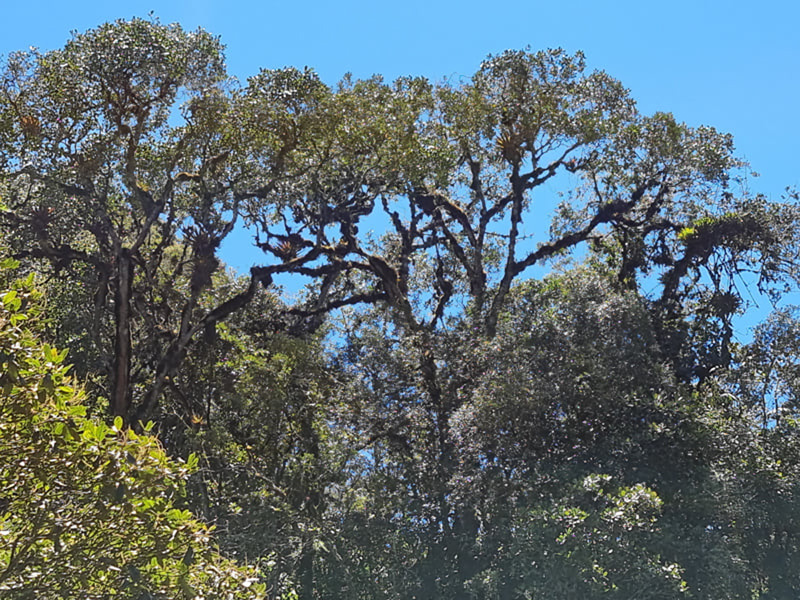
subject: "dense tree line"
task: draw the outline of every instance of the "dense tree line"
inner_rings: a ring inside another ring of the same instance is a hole
[[[669,114],[642,115],[621,83],[561,50],[508,52],[487,58],[469,82],[433,83],[423,78],[344,80],[330,87],[309,70],[263,70],[242,84],[228,76],[218,38],[135,18],[77,34],[60,50],[11,53],[3,62],[0,102],[0,247],[4,262],[0,495],[0,587],[20,597],[123,597],[418,598],[792,598],[800,591],[798,357],[800,330],[794,309],[781,300],[798,286],[800,215],[796,194],[775,202],[747,191],[748,166],[734,156],[732,138],[709,127],[689,128]],[[257,264],[246,277],[226,271],[218,249],[240,225],[249,225]],[[736,338],[734,327],[758,293],[777,307],[747,342]],[[546,236],[535,236],[556,189],[561,197]],[[305,288],[291,301],[276,283],[288,276]],[[74,380],[69,379],[56,347],[68,349]],[[18,458],[26,452],[37,465],[26,472]],[[23,504],[28,494],[43,497],[36,507]]]

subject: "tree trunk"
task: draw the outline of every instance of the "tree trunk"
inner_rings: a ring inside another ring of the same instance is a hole
[[[133,262],[128,249],[122,249],[117,256],[117,269],[115,297],[115,344],[113,366],[112,389],[112,405],[113,415],[127,418],[130,405],[131,394],[130,385],[131,353],[131,331],[130,327],[131,313],[131,302],[133,271]]]

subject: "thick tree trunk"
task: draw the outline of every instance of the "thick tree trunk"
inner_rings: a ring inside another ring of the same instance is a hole
[[[131,353],[131,300],[133,273],[133,262],[128,249],[124,249],[117,255],[117,268],[115,298],[115,343],[112,380],[112,405],[113,415],[127,418],[130,405],[131,394],[130,385]]]
[[[298,594],[299,600],[314,600],[315,596],[314,585],[314,573],[313,569],[314,559],[314,551],[313,547],[303,548],[301,557],[297,567],[298,572],[299,586]]]

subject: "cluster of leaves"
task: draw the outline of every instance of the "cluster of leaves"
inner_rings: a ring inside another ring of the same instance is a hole
[[[258,562],[272,590],[290,592],[295,582],[311,569],[309,561],[321,544],[331,544],[337,533],[324,523],[328,504],[324,491],[331,485],[344,483],[343,460],[352,453],[342,435],[332,430],[329,423],[336,408],[332,391],[335,381],[324,362],[324,355],[318,339],[300,339],[273,330],[276,322],[280,323],[280,306],[273,297],[265,294],[217,329],[217,338],[191,352],[168,394],[183,394],[182,390],[193,390],[176,403],[192,403],[193,418],[183,425],[169,422],[175,418],[165,414],[161,427],[175,453],[197,452],[202,467],[189,486],[189,499],[199,514],[216,523],[223,551]]]
[[[193,456],[186,463],[168,458],[156,438],[124,428],[120,417],[111,425],[85,417],[84,393],[68,373],[70,367],[64,364],[66,353],[43,343],[35,336],[38,298],[30,277],[0,291],[0,343],[2,398],[0,409],[0,589],[5,598],[198,598],[258,598],[264,592],[253,571],[237,566],[217,554],[211,542],[209,529],[183,508],[185,482],[198,463]],[[7,261],[2,268],[4,281],[10,266]]]

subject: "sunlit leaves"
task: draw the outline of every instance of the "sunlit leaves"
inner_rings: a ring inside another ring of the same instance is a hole
[[[66,597],[105,598],[110,594],[122,597],[174,598],[186,585],[207,598],[257,598],[260,592],[248,570],[238,568],[220,557],[210,544],[210,530],[180,508],[186,480],[197,459],[185,463],[169,459],[156,439],[124,428],[119,418],[110,426],[86,417],[83,392],[68,374],[69,367],[62,364],[66,354],[40,342],[32,333],[33,322],[12,319],[17,314],[35,314],[27,305],[34,297],[29,285],[17,284],[14,290],[4,290],[0,318],[0,355],[3,367],[0,416],[0,494],[4,500],[0,514],[0,589],[6,598],[62,598]]]

